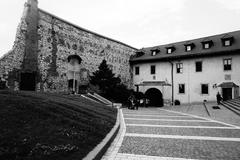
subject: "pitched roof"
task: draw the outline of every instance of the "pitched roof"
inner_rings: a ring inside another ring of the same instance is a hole
[[[140,50],[138,50],[136,55],[131,57],[130,62],[133,63],[149,62],[156,61],[168,61],[176,59],[194,58],[198,57],[207,56],[211,56],[222,55],[231,53],[235,53],[240,54],[240,31],[233,31],[235,32],[231,32],[212,36],[206,37],[190,40],[179,42],[163,45],[155,46],[153,47],[143,48]],[[233,37],[233,43],[231,46],[225,47],[222,44],[222,39],[226,38],[228,37]],[[213,45],[208,49],[203,49],[202,42],[206,42],[208,41],[212,41]],[[186,51],[185,49],[185,45],[187,44],[194,44],[194,48],[190,51]],[[166,48],[174,46],[175,50],[170,54],[167,54]],[[157,55],[153,56],[151,54],[151,50],[155,50],[156,49],[160,50],[160,51]],[[142,52],[142,54],[138,54],[138,52]]]

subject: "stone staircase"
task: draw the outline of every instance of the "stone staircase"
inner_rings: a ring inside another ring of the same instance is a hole
[[[238,97],[238,98],[226,101],[224,101],[221,103],[222,105],[236,114],[240,116],[240,97]]]
[[[86,93],[88,94],[80,95],[83,97],[98,103],[111,107],[120,108],[122,107],[122,104],[120,103],[114,103],[101,96],[96,93]]]
[[[113,103],[109,102],[111,103],[107,103],[104,101],[102,101],[102,99],[98,97],[97,98],[94,94],[88,93],[86,94],[85,95],[85,96],[99,103],[106,105],[110,105]]]

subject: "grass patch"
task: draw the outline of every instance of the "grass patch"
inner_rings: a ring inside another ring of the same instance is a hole
[[[64,95],[47,93],[25,92],[0,91],[0,159],[5,159],[9,160],[14,159],[54,160],[52,159],[65,160],[82,159],[89,152],[101,141],[112,128],[115,125],[117,110],[88,100],[78,96]]]

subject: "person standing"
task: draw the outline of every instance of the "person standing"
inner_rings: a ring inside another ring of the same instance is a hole
[[[131,97],[128,98],[129,104],[128,108],[129,107],[128,109],[134,109],[135,103],[136,99],[135,101],[135,96],[133,94],[129,96]]]
[[[131,106],[131,94],[128,98],[127,102],[128,106],[127,106],[129,110]]]
[[[222,98],[219,92],[218,92],[216,96],[218,105],[220,105],[220,103],[222,99]]]

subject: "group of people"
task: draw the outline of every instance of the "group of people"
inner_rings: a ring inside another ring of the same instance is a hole
[[[145,98],[140,99],[136,98],[133,94],[128,98],[128,109],[138,110],[139,106],[148,107],[149,101],[149,99]],[[218,92],[216,96],[218,106],[219,104],[220,106],[222,99],[223,101],[223,99],[220,93]]]
[[[128,109],[133,109],[134,111],[134,109],[138,110],[139,106],[148,107],[149,101],[149,99],[145,98],[137,99],[139,98],[137,98],[133,95],[131,95],[128,99]]]

